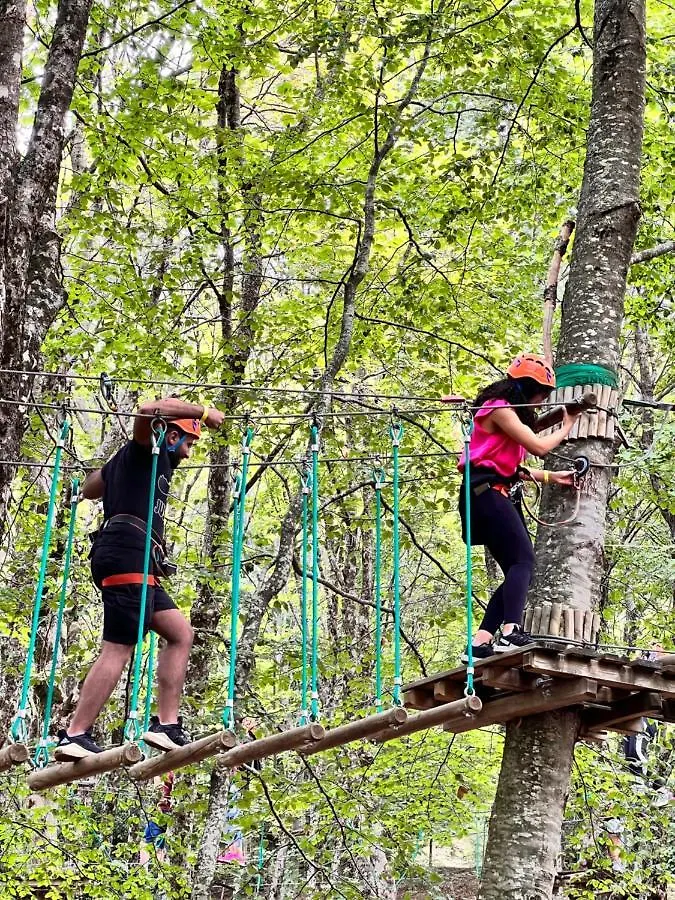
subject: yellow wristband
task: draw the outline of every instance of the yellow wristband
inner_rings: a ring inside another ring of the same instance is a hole
[[[543,470],[543,480],[544,484],[548,484],[550,480],[550,474],[548,470]]]
[[[206,419],[208,416],[210,409],[210,407],[205,404],[201,404],[203,405],[203,412],[200,418],[200,422],[204,423]]]

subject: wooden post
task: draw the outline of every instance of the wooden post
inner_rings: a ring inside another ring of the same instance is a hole
[[[565,627],[564,628],[564,636],[572,640],[575,640],[575,625],[574,608],[570,606],[565,606],[563,611]]]
[[[536,635],[540,633],[540,628],[542,613],[542,609],[541,605],[537,605],[533,610],[532,623],[532,633]]]
[[[586,413],[583,413],[578,420],[578,430],[574,438],[585,439],[588,437],[589,423],[590,416]],[[587,386],[583,389],[585,390],[591,391],[591,386]]]
[[[601,626],[601,618],[600,614],[596,612],[593,615],[591,633],[591,640],[594,644],[598,639]]]
[[[592,640],[592,629],[594,613],[590,610],[586,610],[584,615],[583,634],[583,639],[585,643],[590,643]]]
[[[130,768],[128,774],[134,781],[142,781],[191,764],[196,763],[233,747],[236,743],[236,738],[230,731],[222,730],[176,749],[164,752],[159,755],[140,762]]]
[[[549,634],[550,621],[552,604],[545,600],[541,605],[541,618],[538,631],[539,634],[545,635]]]
[[[608,408],[613,411],[608,413],[606,431],[606,438],[613,441],[615,437],[616,423],[616,407],[618,400],[618,393],[616,389],[611,389]]]
[[[29,752],[27,746],[21,743],[11,743],[0,750],[0,773],[10,769],[14,766],[19,765],[25,762],[29,759]]]
[[[580,642],[583,640],[583,632],[584,610],[579,608],[574,608],[574,640]]]
[[[402,726],[408,719],[408,712],[401,707],[393,707],[387,711],[345,724],[329,730],[321,740],[302,752],[307,756],[377,734],[386,729]]]
[[[459,700],[439,706],[431,710],[424,711],[409,719],[398,727],[391,727],[372,736],[373,742],[383,742],[441,725],[450,720],[462,717],[472,719],[482,710],[482,701],[475,695],[470,695]]]
[[[530,634],[533,615],[533,608],[530,606],[528,606],[525,611],[524,620],[524,630]]]
[[[56,786],[73,782],[89,776],[111,771],[123,767],[131,766],[142,758],[142,753],[138,745],[134,743],[128,743],[83,758],[75,762],[57,763],[42,769],[36,770],[28,776],[28,785],[34,791],[40,791]]]
[[[551,608],[550,622],[549,627],[548,634],[556,637],[560,635],[562,612],[562,604],[559,602],[553,602]]]
[[[605,438],[607,434],[607,427],[608,415],[607,411],[609,404],[611,393],[611,385],[603,385],[599,395],[599,402],[597,436],[600,438]]]

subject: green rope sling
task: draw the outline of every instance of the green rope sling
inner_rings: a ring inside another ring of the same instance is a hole
[[[373,471],[375,502],[375,613],[375,706],[378,713],[382,712],[383,707],[382,698],[382,603],[381,588],[382,526],[382,507],[381,492],[385,482],[385,473],[381,468]]]
[[[301,708],[299,721],[300,725],[306,725],[309,720],[308,693],[308,644],[309,638],[308,615],[308,561],[309,543],[308,504],[312,483],[311,471],[306,470],[302,478],[302,573],[301,596],[301,651],[302,655],[301,666]]]
[[[138,718],[138,709],[141,678],[142,655],[144,639],[145,612],[147,605],[152,538],[152,527],[156,486],[158,461],[161,446],[166,434],[166,424],[159,420],[153,420],[151,427],[151,452],[152,456],[150,480],[148,499],[148,509],[144,550],[143,575],[140,604],[138,632],[134,655],[134,664],[132,694],[130,707],[124,729],[124,736],[126,740],[137,740],[141,735],[141,730]]]
[[[470,415],[463,424],[462,429],[464,441],[464,485],[466,556],[466,618],[467,640],[467,662],[465,695],[474,695],[474,667],[472,637],[473,625],[472,565],[471,528],[471,496],[470,473],[470,440],[473,429],[473,419]]]
[[[68,588],[78,504],[79,500],[79,481],[76,477],[71,483],[70,513],[61,587],[55,629],[49,678],[48,678],[42,734],[34,759],[35,766],[41,768],[49,764],[49,734],[59,652],[63,620]]]
[[[312,464],[311,476],[312,498],[312,648],[311,671],[311,718],[315,723],[319,718],[318,663],[319,631],[319,551],[318,517],[319,495],[318,459],[320,447],[318,426],[314,423],[311,428],[311,442]]]
[[[10,730],[12,740],[24,742],[28,736],[26,721],[28,710],[28,696],[31,680],[44,587],[59,479],[62,452],[71,426],[67,418],[62,424],[60,435],[57,441],[50,491],[38,578],[34,598],[30,636],[18,709]]]
[[[236,476],[233,503],[233,555],[231,589],[230,657],[228,679],[228,692],[222,720],[224,725],[230,730],[234,730],[235,725],[234,706],[240,596],[241,572],[245,527],[245,504],[248,467],[254,430],[249,426],[246,430],[242,444],[242,465],[241,474]]]
[[[394,627],[394,664],[393,705],[401,706],[402,669],[401,664],[401,639],[400,630],[401,626],[400,605],[400,535],[399,512],[400,491],[399,482],[399,448],[404,432],[403,425],[398,422],[393,422],[389,430],[392,443],[393,474],[393,583]]]

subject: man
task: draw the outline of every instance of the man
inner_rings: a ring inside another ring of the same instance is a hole
[[[201,434],[201,423],[211,429],[219,429],[225,416],[217,409],[172,398],[143,403],[134,421],[133,436],[101,469],[89,474],[80,493],[85,500],[103,499],[104,523],[95,537],[90,557],[93,580],[102,593],[104,613],[102,648],[82,687],[78,705],[67,729],[60,731],[55,756],[58,760],[75,760],[102,751],[91,735],[92,725],[117,685],[134,649],[138,631],[152,459],[152,417],[162,417],[168,426],[158,457],[152,527],[152,547],[144,626],[145,633],[151,629],[166,641],[157,659],[158,711],[144,737],[146,743],[165,751],[190,742],[177,713],[193,637],[192,628],[166,592],[160,580],[165,573],[164,518],[173,471],[182,460],[189,458],[192,447]]]

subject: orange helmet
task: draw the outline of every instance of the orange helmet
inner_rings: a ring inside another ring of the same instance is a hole
[[[189,435],[199,439],[201,435],[201,425],[200,420],[196,418],[190,419],[171,419],[167,421],[167,426],[176,426],[187,435]]]
[[[552,368],[548,365],[544,358],[533,354],[526,353],[522,353],[515,358],[507,370],[507,375],[514,379],[525,378],[530,378],[547,388],[554,389],[556,385],[555,375]]]

